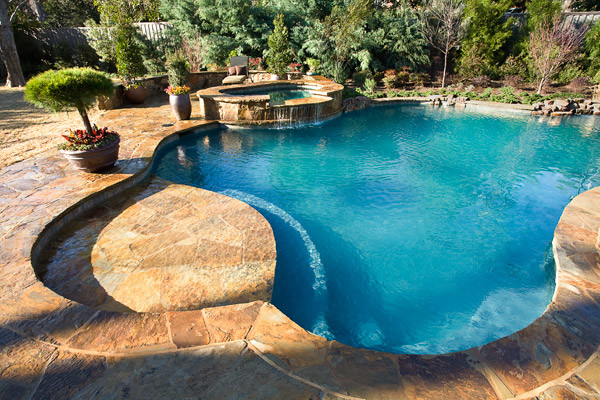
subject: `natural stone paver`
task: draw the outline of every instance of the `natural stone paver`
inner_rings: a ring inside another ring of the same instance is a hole
[[[0,328],[0,398],[7,399],[23,399],[31,397],[35,389],[37,381],[41,378],[48,363],[54,355],[55,349],[51,346],[42,344],[30,339],[25,339],[11,331],[4,328]]]
[[[118,311],[154,312],[198,309],[217,305],[243,303],[255,300],[270,301],[274,276],[276,252],[272,230],[266,220],[255,210],[240,201],[204,190],[180,185],[154,178],[147,183],[129,191],[120,199],[105,203],[75,221],[51,244],[47,262],[42,264],[44,284],[68,298],[99,308]],[[129,199],[136,199],[133,205]]]
[[[440,398],[465,399],[483,398],[594,399],[600,397],[599,367],[600,319],[600,270],[599,265],[600,189],[593,189],[575,198],[565,211],[555,233],[554,252],[557,263],[557,289],[554,301],[536,322],[513,335],[465,352],[433,356],[396,355],[349,347],[311,334],[290,320],[271,304],[262,301],[205,308],[201,310],[135,313],[108,294],[106,288],[116,291],[135,273],[162,271],[161,290],[166,270],[183,266],[170,266],[168,259],[184,260],[193,253],[185,250],[195,238],[213,248],[217,257],[196,258],[217,270],[237,256],[218,244],[226,243],[231,250],[244,246],[243,259],[250,269],[237,275],[233,264],[228,272],[243,281],[265,272],[260,267],[275,258],[256,240],[270,232],[270,226],[258,226],[262,217],[257,213],[243,213],[246,205],[219,195],[157,181],[129,190],[147,177],[156,148],[190,128],[217,125],[196,119],[174,125],[168,106],[150,102],[147,106],[108,111],[101,123],[122,133],[120,160],[108,174],[75,173],[54,151],[0,170],[0,398],[245,398],[270,399],[387,398],[391,399]],[[100,233],[70,238],[60,275],[43,268],[43,250],[55,251],[60,248],[52,240],[66,225],[76,231],[87,227]],[[116,232],[134,232],[146,241],[133,248],[100,234],[112,222]],[[71,301],[45,287],[38,278],[57,285],[63,276],[72,280],[61,284],[80,298]],[[180,193],[156,202],[142,192],[151,185],[163,185],[161,191],[175,189]],[[152,240],[151,236],[161,232],[164,220],[180,221],[187,229]],[[234,303],[248,301],[235,296],[236,289],[223,284],[217,291]],[[100,262],[94,272],[93,261],[126,255],[120,267]],[[182,251],[160,258],[162,243]],[[130,218],[119,224],[118,214],[131,209]],[[169,277],[172,283],[186,275],[181,269]],[[109,206],[120,195],[124,208]],[[173,305],[180,301],[178,291],[171,291]],[[137,298],[153,297],[155,293],[141,293]],[[135,266],[155,255],[152,263]],[[104,253],[92,249],[105,243]],[[93,217],[77,220],[91,210]],[[192,209],[188,197],[197,195]],[[115,311],[97,310],[100,304]],[[142,277],[130,283],[138,286]]]
[[[60,400],[59,399],[71,398],[80,393],[82,389],[94,384],[105,374],[107,367],[105,357],[79,354],[75,354],[68,352],[60,352],[48,365],[33,397],[36,399]]]

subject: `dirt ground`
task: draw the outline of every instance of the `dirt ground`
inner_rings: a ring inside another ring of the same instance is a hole
[[[36,107],[26,102],[23,97],[24,88],[12,88],[0,87],[0,169],[19,161],[26,159],[53,148],[64,140],[60,135],[67,133],[69,129],[83,129],[83,124],[77,111],[66,113],[52,113]],[[89,115],[92,123],[104,112],[91,109]]]

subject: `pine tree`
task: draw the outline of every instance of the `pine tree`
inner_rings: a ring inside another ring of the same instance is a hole
[[[274,74],[282,76],[285,73],[288,66],[294,58],[290,48],[288,30],[284,22],[284,17],[283,13],[279,13],[274,20],[274,28],[273,33],[269,36],[268,43],[269,48],[266,61],[269,67],[269,71]]]

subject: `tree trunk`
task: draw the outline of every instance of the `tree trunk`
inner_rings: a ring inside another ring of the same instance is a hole
[[[21,67],[19,58],[15,43],[8,11],[8,0],[0,0],[0,58],[2,58],[5,64],[7,72],[6,86],[8,87],[25,86],[25,81]]]
[[[447,50],[444,54],[444,65],[442,81],[442,90],[445,86],[445,82],[447,67],[447,62],[448,54]]]
[[[33,13],[38,21],[43,21],[47,18],[46,17],[45,11],[41,2],[42,1],[36,0],[28,0],[29,7],[30,7]]]
[[[542,94],[543,89],[545,85],[546,79],[542,77],[539,82],[538,87],[537,94],[540,95]]]
[[[78,111],[84,123],[86,130],[89,135],[92,135],[93,133],[92,127],[88,117],[87,113],[84,108],[79,108]]]

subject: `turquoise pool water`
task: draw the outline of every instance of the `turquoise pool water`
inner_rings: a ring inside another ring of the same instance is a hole
[[[276,91],[272,91],[268,93],[270,97],[270,105],[272,106],[279,105],[283,105],[288,100],[307,98],[311,97],[311,92],[304,90],[278,90]]]
[[[278,254],[273,303],[301,326],[315,333],[351,345],[384,351],[416,353],[442,353],[481,345],[521,329],[541,315],[550,301],[555,287],[551,245],[553,231],[565,205],[574,196],[600,183],[600,130],[597,117],[578,117],[559,120],[468,109],[432,108],[421,106],[385,106],[354,112],[316,126],[282,129],[261,128],[202,132],[185,137],[161,150],[154,173],[165,179],[224,193],[253,205],[270,221],[275,233]]]
[[[232,95],[248,96],[265,95],[269,95],[270,99],[270,106],[283,105],[288,100],[298,99],[311,97],[312,95],[310,91],[302,89],[275,88],[268,90],[263,89],[257,90],[247,89],[228,92]]]

